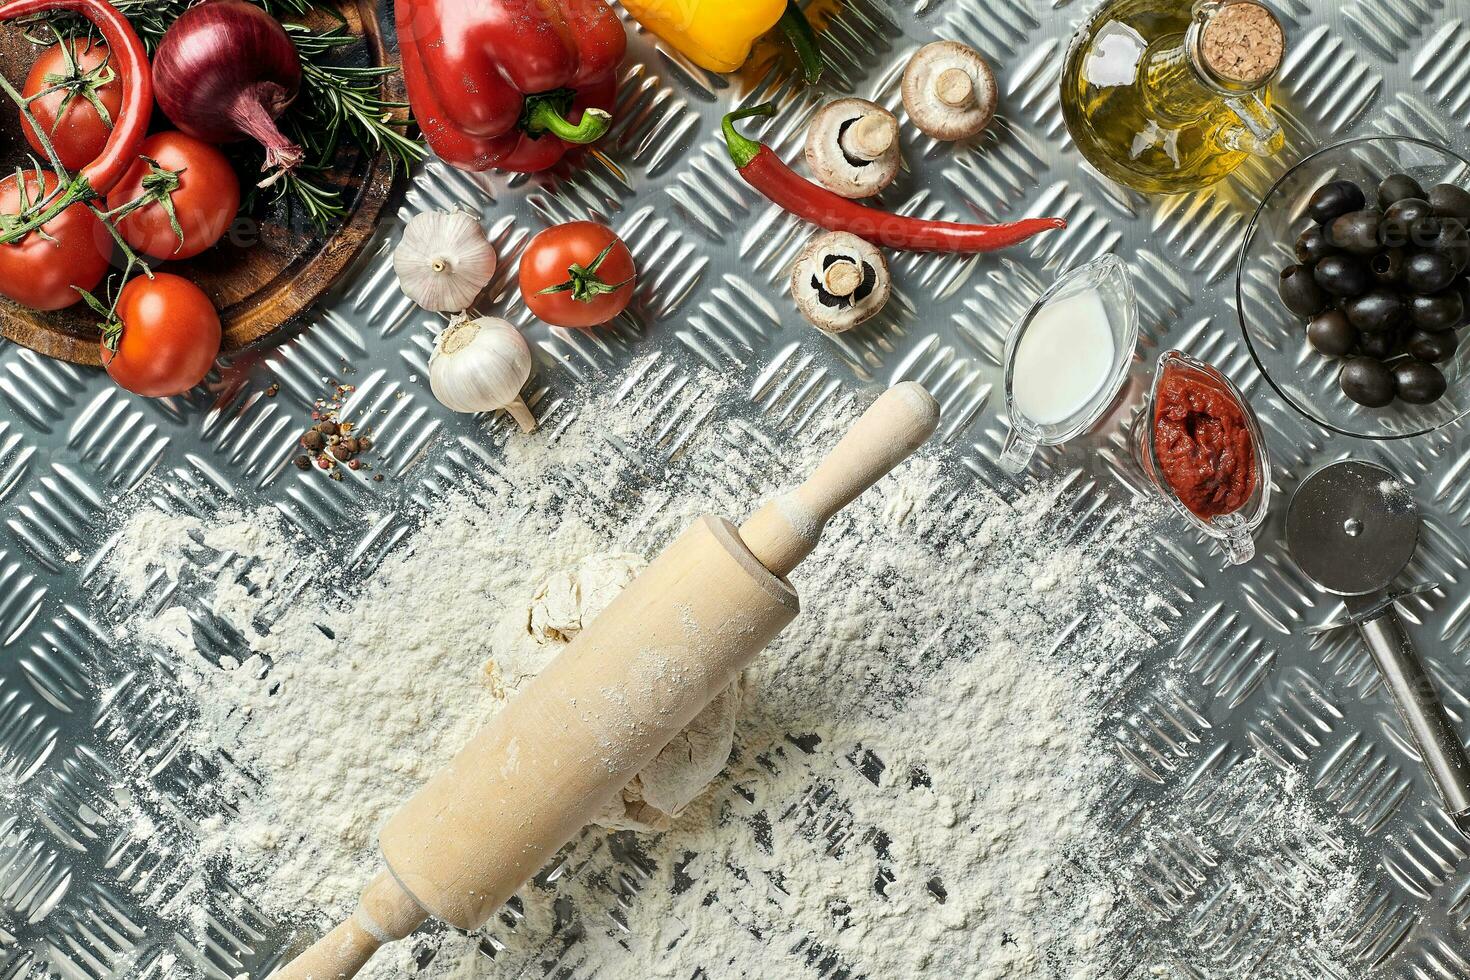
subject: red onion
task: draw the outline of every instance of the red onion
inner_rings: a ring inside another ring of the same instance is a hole
[[[183,13],[164,35],[153,58],[153,83],[160,108],[181,131],[208,142],[221,144],[251,137],[266,149],[265,169],[278,171],[267,183],[302,162],[303,150],[281,133],[275,121],[296,98],[303,78],[299,54],[280,22],[246,0],[207,0]]]

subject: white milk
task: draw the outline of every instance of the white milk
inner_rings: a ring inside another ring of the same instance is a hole
[[[1021,338],[1013,364],[1012,393],[1017,412],[1038,425],[1060,424],[1076,416],[1102,390],[1114,368],[1116,345],[1107,310],[1099,291],[1088,289],[1049,303],[1038,311]]]

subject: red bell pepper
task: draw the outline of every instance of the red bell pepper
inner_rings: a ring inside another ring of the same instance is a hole
[[[396,0],[395,15],[405,77],[412,110],[430,145],[443,160],[463,170],[482,171],[493,168],[519,172],[541,171],[556,164],[573,145],[595,142],[608,128],[616,93],[616,72],[627,48],[623,24],[603,0]]]

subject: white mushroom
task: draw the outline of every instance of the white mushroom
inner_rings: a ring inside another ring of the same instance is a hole
[[[934,139],[951,141],[969,138],[983,131],[994,115],[998,99],[997,85],[991,68],[976,51],[958,42],[938,41],[924,46],[913,56],[905,70],[902,85],[902,99],[908,115],[920,130]]]
[[[886,259],[874,245],[854,235],[844,232],[829,232],[812,239],[798,256],[792,275],[791,290],[800,312],[814,326],[831,333],[841,333],[872,317],[886,305],[891,291],[891,278]]]
[[[891,112],[876,104],[862,99],[844,98],[828,103],[815,114],[808,131],[805,150],[808,165],[817,181],[839,195],[849,198],[869,197],[880,192],[896,178],[901,162],[898,141],[899,132],[897,119]]]

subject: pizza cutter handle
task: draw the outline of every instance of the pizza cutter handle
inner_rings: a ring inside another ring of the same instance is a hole
[[[1359,628],[1403,722],[1442,801],[1457,827],[1470,835],[1470,759],[1443,705],[1434,682],[1392,606],[1379,614],[1359,623]]]

